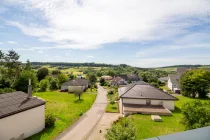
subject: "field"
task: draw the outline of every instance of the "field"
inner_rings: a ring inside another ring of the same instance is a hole
[[[37,96],[42,98],[46,100],[46,112],[52,112],[56,117],[55,127],[48,128],[41,132],[32,136],[33,137],[28,138],[28,140],[50,140],[54,138],[60,133],[66,129],[71,125],[84,113],[91,107],[96,97],[96,94],[90,94],[86,93],[82,95],[82,97],[81,101],[78,101],[78,97],[75,97],[75,95],[62,92],[42,92],[38,93],[35,93],[34,96]]]
[[[129,117],[133,118],[134,123],[136,126],[136,132],[139,140],[140,139],[145,139],[157,136],[173,133],[183,131],[185,130],[185,127],[180,122],[182,116],[181,111],[181,107],[185,102],[189,102],[197,99],[186,98],[188,97],[177,96],[178,99],[179,97],[179,101],[176,101],[175,104],[176,108],[174,112],[173,110],[173,115],[171,116],[161,116],[163,122],[153,122],[151,119],[151,115],[143,115],[137,114],[129,116]],[[199,100],[198,98],[197,100]]]

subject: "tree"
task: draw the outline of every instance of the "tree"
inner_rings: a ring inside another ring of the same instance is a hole
[[[200,69],[198,70],[191,70],[182,75],[179,82],[181,90],[181,94],[185,96],[196,98],[195,97],[198,93],[199,97],[200,98],[205,98],[208,91],[210,87],[210,72],[206,70]]]
[[[186,103],[182,106],[182,113],[183,115],[182,120],[181,122],[185,125],[187,130],[192,129],[198,128],[206,126],[210,126],[210,102],[208,101],[203,101],[197,100],[192,102]]]
[[[41,91],[46,91],[47,90],[49,86],[49,82],[48,79],[42,79],[40,82],[39,86]]]
[[[48,69],[44,67],[45,68],[40,68],[37,72],[37,76],[39,81],[40,81],[46,77],[49,73]]]
[[[51,78],[50,85],[50,90],[57,90],[59,87],[58,83],[58,79],[53,78],[52,80]]]
[[[38,80],[36,76],[35,72],[31,71],[23,70],[25,71],[22,71],[20,75],[17,79],[14,85],[14,88],[18,91],[23,91],[27,93],[29,81],[30,78],[31,80],[31,82],[32,88],[36,88],[38,83]]]
[[[65,82],[67,82],[69,80],[67,75],[63,74],[59,74],[58,77],[59,85],[60,85]]]
[[[0,49],[0,66],[4,60],[4,54]]]
[[[105,84],[106,83],[104,78],[100,78],[100,82],[99,80],[101,86],[104,86]]]
[[[107,75],[108,75],[113,77],[115,74],[115,72],[111,70],[110,69],[107,73]]]
[[[31,70],[32,69],[31,64],[29,60],[29,58],[26,62],[26,64],[24,68],[24,70]]]
[[[74,79],[75,77],[76,76],[72,74],[74,73],[71,73],[68,75],[70,80]]]
[[[81,97],[82,93],[83,95],[84,87],[82,86],[77,88],[74,90],[75,97],[76,96],[80,97],[79,98],[80,101]]]
[[[132,118],[124,118],[112,126],[112,128],[108,130],[107,134],[105,136],[106,140],[136,140],[137,138],[136,134],[136,130],[134,124],[131,119]]]
[[[53,70],[52,73],[52,75],[57,75],[61,74],[61,71],[57,70]]]
[[[96,75],[97,77],[101,77],[102,76],[102,72],[101,71],[97,71]]]
[[[90,83],[91,90],[92,92],[92,88],[95,84],[97,80],[96,76],[92,73],[91,73],[87,75]]]

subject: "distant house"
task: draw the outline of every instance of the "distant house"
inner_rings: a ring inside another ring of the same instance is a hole
[[[31,94],[27,94],[23,92],[19,91],[15,92],[3,94],[0,94],[0,140],[20,139],[24,139],[42,131],[45,127],[45,101],[41,99],[36,97],[32,97]]]
[[[74,79],[64,83],[61,85],[61,91],[65,91],[74,92],[74,89],[81,87],[83,87],[84,90],[88,88],[89,82],[90,81],[86,79],[82,79],[79,78],[75,79]]]
[[[166,83],[168,81],[168,77],[162,77],[157,79],[163,83]]]
[[[181,74],[169,74],[168,76],[168,80],[167,84],[169,89],[170,89],[176,93],[180,93],[179,82]]]
[[[187,71],[191,70],[191,68],[179,67],[176,69],[177,74],[182,74],[187,72]]]
[[[179,100],[173,96],[158,89],[142,81],[122,87],[118,89],[120,99],[119,104],[120,108],[120,112],[125,115],[135,113],[149,114],[156,115],[171,115],[171,114],[170,110],[174,110],[174,101]]]
[[[101,78],[107,81],[110,80],[112,80],[112,77],[110,76],[101,76]]]
[[[78,73],[77,78],[81,79],[85,79],[85,78],[82,74],[79,74]]]
[[[120,75],[114,76],[113,81],[112,79],[111,84],[112,86],[119,85],[124,85],[130,83],[135,83],[142,80],[143,79],[139,76],[137,75],[139,74],[131,74],[133,75],[123,74],[125,75]]]

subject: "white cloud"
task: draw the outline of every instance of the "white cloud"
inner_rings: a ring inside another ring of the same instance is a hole
[[[0,41],[0,45],[5,43],[1,42]]]
[[[42,50],[40,50],[36,52],[43,54],[41,53],[44,53],[44,51]]]
[[[76,0],[35,0],[31,1],[25,0],[6,0],[7,3],[22,5],[26,11],[34,11],[34,13],[41,13],[42,18],[46,19],[48,23],[44,26],[39,24],[25,24],[15,21],[8,21],[9,25],[17,27],[21,29],[23,33],[32,36],[37,36],[41,41],[48,42],[55,42],[58,48],[88,49],[101,47],[103,44],[124,41],[144,41],[161,39],[165,38],[169,38],[173,36],[187,34],[187,30],[184,30],[185,28],[198,23],[190,22],[186,22],[187,17],[202,16],[210,12],[210,1],[204,0],[163,0],[110,0],[99,1],[97,0],[91,0],[83,1],[79,5]],[[179,18],[183,19],[177,21]]]
[[[94,56],[90,55],[85,57],[89,58],[94,58]]]
[[[8,41],[9,44],[17,44],[17,42],[13,41]]]

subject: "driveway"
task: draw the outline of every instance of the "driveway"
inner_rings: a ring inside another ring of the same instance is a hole
[[[107,94],[106,90],[102,87],[98,85],[98,94],[94,103],[90,110],[85,113],[82,117],[69,128],[64,132],[59,135],[59,136],[54,139],[57,140],[82,140],[86,139],[86,138],[96,125],[102,116],[105,111],[107,104],[107,98],[106,94]]]
[[[96,126],[87,138],[86,140],[105,140],[105,134],[106,134],[108,129],[110,128],[113,121],[117,120],[121,115],[121,117],[123,116],[119,113],[104,113],[102,117],[99,122],[98,122]]]

